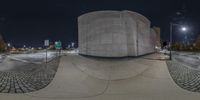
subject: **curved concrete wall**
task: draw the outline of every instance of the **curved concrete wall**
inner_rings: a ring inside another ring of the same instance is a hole
[[[107,57],[118,57],[131,56],[135,56],[142,55],[147,53],[154,52],[153,48],[149,45],[151,40],[150,33],[150,21],[143,16],[135,12],[125,11],[96,11],[98,12],[94,12],[88,13],[83,15],[78,18],[79,38],[79,53],[81,54],[94,56]]]

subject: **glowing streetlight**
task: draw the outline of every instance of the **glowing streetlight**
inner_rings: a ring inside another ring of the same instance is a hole
[[[11,47],[11,44],[10,43],[6,44],[9,46],[7,47]]]
[[[74,42],[73,42],[71,43],[72,47],[73,49],[75,44]]]
[[[183,27],[185,26],[181,27],[181,31],[183,31],[184,32],[188,30],[187,27]]]

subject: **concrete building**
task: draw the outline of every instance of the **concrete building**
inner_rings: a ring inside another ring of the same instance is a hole
[[[78,18],[79,46],[79,53],[85,55],[97,56],[102,57],[120,57],[133,56],[137,56],[146,54],[151,53],[155,51],[155,42],[154,40],[156,35],[155,34],[151,32],[150,26],[150,22],[147,18],[140,14],[135,12],[127,11],[98,11],[89,13],[83,15]]]

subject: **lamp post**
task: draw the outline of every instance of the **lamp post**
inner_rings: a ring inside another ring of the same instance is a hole
[[[7,49],[10,55],[10,51],[11,43],[7,43]]]
[[[170,23],[170,58],[168,59],[172,60],[172,36],[173,30],[173,26],[181,26],[181,31],[184,32],[188,30],[187,27],[184,26],[179,24],[174,23]]]

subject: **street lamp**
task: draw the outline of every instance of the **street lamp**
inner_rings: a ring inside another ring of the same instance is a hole
[[[11,43],[7,43],[7,47],[8,45],[7,49],[10,54],[10,51]]]
[[[180,29],[184,32],[187,31],[187,27],[183,27]]]
[[[170,60],[172,60],[172,38],[173,26],[177,26],[181,27],[181,31],[184,32],[185,32],[189,29],[188,28],[182,25],[174,23],[170,23]]]
[[[9,47],[11,47],[11,44],[9,43],[6,45]]]

